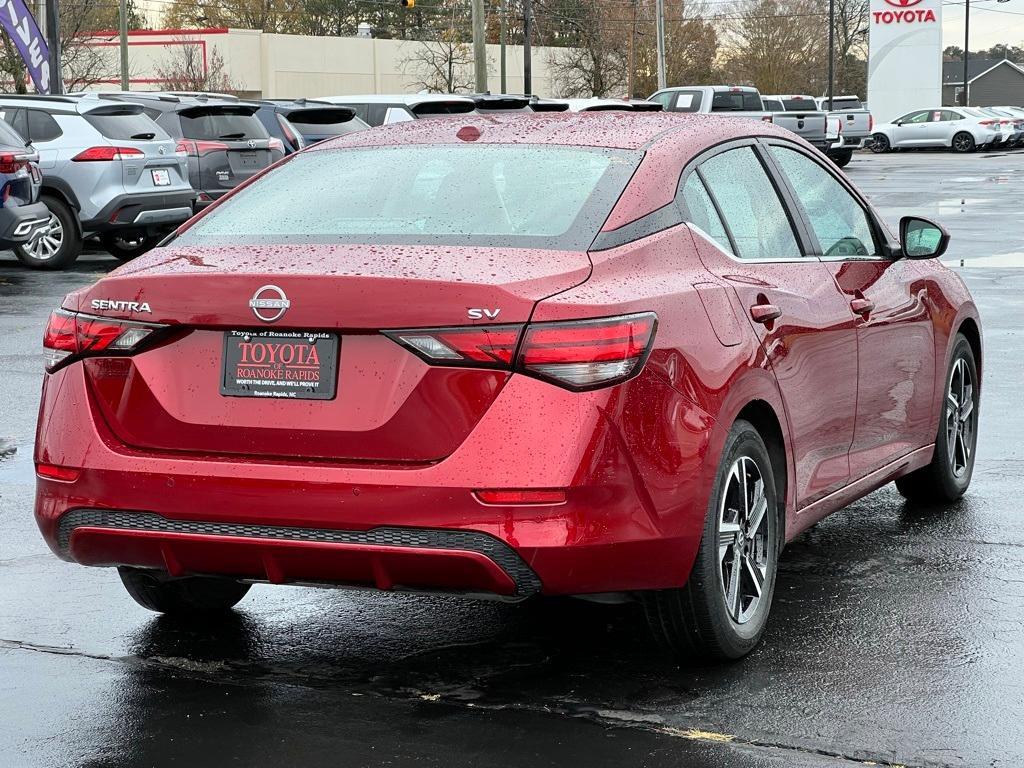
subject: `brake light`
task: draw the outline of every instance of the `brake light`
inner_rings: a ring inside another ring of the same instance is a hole
[[[300,140],[292,129],[290,122],[282,115],[278,114],[277,117],[278,122],[287,140],[294,150],[302,149],[302,144]]]
[[[868,119],[868,123],[869,133],[873,130],[874,122],[873,115],[869,114]]]
[[[284,152],[284,146],[280,139],[274,138],[270,138],[268,144],[268,149],[277,151]]]
[[[213,152],[222,151],[227,151],[229,148],[227,144],[219,141],[211,141],[184,139],[176,142],[176,153],[179,154],[183,153],[187,156],[196,157],[202,157]]]
[[[29,168],[29,156],[10,153],[2,153],[0,156],[0,173],[9,174],[14,174],[21,170]]]
[[[999,122],[999,121],[994,120],[990,119],[985,119],[987,120],[983,120],[979,121],[979,124],[985,126],[990,126]]]
[[[525,326],[513,325],[387,331],[386,335],[432,365],[490,368],[516,371],[578,392],[622,383],[640,371],[650,352],[658,320],[653,312],[629,315],[592,320],[532,323]]]
[[[155,331],[167,327],[158,324],[140,323],[80,314],[63,310],[57,310],[51,314],[44,335],[43,343],[46,369],[51,371],[70,358],[101,354],[123,354],[133,352]]]
[[[112,161],[144,156],[144,152],[136,148],[127,147],[108,146],[97,146],[86,149],[74,156],[72,160],[76,162]]]
[[[761,119],[762,121],[770,123],[773,123],[773,115],[763,115]]]
[[[495,490],[478,490],[473,493],[481,503],[489,505],[522,505],[543,504],[547,505],[564,504],[566,500],[566,494],[564,490],[558,489],[497,489]]]
[[[41,463],[36,466],[36,474],[46,479],[55,480],[63,482],[74,482],[81,475],[81,470],[76,468]]]

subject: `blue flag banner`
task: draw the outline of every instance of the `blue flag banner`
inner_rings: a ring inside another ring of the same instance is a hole
[[[38,92],[42,94],[50,94],[50,71],[48,47],[36,21],[23,0],[0,0],[0,23],[14,43],[23,61]]]

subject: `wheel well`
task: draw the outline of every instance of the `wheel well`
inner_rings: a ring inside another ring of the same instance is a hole
[[[756,400],[747,404],[738,415],[736,419],[743,419],[752,424],[764,441],[770,457],[776,488],[780,502],[778,511],[780,524],[785,532],[786,523],[787,477],[787,459],[784,435],[779,420],[772,407],[764,400]]]
[[[79,236],[83,235],[82,227],[79,217],[79,209],[77,203],[70,198],[63,190],[58,187],[44,184],[40,190],[40,196],[46,195],[57,199],[66,205],[72,214],[72,218]]]
[[[964,335],[971,347],[974,355],[976,368],[980,380],[982,369],[982,352],[980,331],[976,322],[971,318],[965,318],[958,329],[958,332]]]

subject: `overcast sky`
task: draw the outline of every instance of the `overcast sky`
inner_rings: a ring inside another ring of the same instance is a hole
[[[1024,47],[1024,0],[1010,0],[1006,2],[998,2],[994,0],[971,0],[970,18],[971,50],[987,49],[998,42]],[[943,0],[943,34],[944,46],[955,45],[962,48],[964,41],[964,24],[965,8],[963,0]]]

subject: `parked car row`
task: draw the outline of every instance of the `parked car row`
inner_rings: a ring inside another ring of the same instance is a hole
[[[947,148],[960,153],[973,152],[980,149],[1009,148],[1024,144],[1024,109],[1012,106],[995,107],[941,107],[912,111],[891,122],[874,126],[872,150],[878,153],[899,149],[916,148]]]
[[[0,95],[0,175],[4,212],[0,219],[0,248],[11,248],[27,266],[43,269],[63,269],[74,262],[88,239],[96,240],[117,259],[128,260],[148,250],[179,224],[276,161],[310,143],[368,127],[352,109],[310,100],[245,101],[217,94],[126,92],[117,91],[60,96]]]

